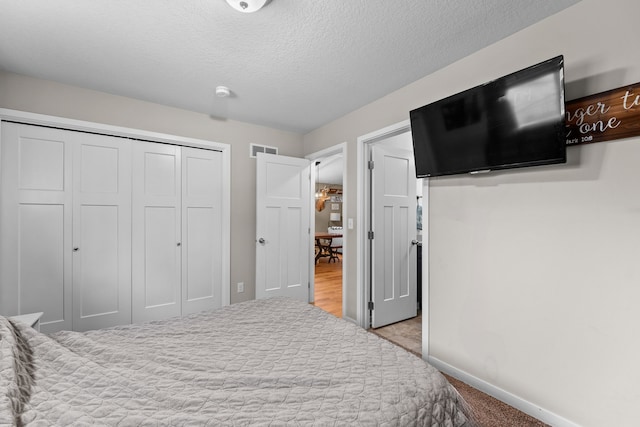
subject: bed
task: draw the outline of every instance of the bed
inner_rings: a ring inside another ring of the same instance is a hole
[[[25,325],[0,316],[0,425],[188,425],[192,426],[235,425],[291,425],[472,426],[473,422],[462,398],[438,371],[414,355],[377,336],[308,304],[284,297],[246,302],[181,318],[84,332],[61,332],[46,336]]]

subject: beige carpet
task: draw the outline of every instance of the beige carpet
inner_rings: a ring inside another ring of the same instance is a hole
[[[445,374],[450,383],[455,387],[472,409],[475,417],[480,427],[548,427],[546,424],[460,381]],[[377,329],[370,329],[369,331],[388,340],[414,354],[421,357],[421,341],[422,319],[420,313],[418,317]]]
[[[388,340],[418,356],[420,356],[422,352],[421,344],[422,342],[422,316],[420,312],[417,317],[376,329],[368,330]]]

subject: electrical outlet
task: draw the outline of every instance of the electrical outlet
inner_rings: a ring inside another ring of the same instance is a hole
[[[237,292],[239,293],[243,293],[244,291],[244,283],[242,282],[238,282],[237,285]]]

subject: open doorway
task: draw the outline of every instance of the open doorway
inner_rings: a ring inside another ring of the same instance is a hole
[[[314,305],[338,317],[342,317],[344,312],[344,261],[346,242],[344,214],[345,210],[345,175],[344,170],[345,160],[344,143],[313,154],[306,157],[314,162],[312,175],[315,183],[315,193],[313,197],[312,229],[314,244],[314,254],[311,291]]]

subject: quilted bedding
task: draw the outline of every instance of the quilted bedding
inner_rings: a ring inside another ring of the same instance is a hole
[[[48,336],[0,316],[0,425],[97,425],[120,426],[149,425],[265,425],[462,426],[472,426],[466,406],[456,391],[437,370],[410,353],[346,321],[337,318],[313,306],[289,299],[277,298],[269,300],[256,300],[182,318],[85,332],[61,332]]]

